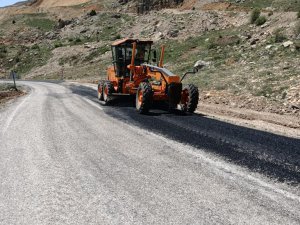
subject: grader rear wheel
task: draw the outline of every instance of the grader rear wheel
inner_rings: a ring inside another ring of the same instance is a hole
[[[192,84],[188,84],[187,86],[183,88],[181,100],[180,105],[181,109],[185,112],[193,113],[196,109],[198,104],[199,96],[199,92],[198,88],[194,85]]]

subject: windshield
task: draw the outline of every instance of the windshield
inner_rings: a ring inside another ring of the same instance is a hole
[[[130,72],[127,66],[131,64],[132,53],[132,49],[133,47],[132,43],[124,43],[124,44],[117,46],[112,46],[113,61],[117,76],[129,76]],[[137,43],[137,46],[135,54],[135,65],[138,66],[144,63],[148,63],[150,58],[151,46],[151,44],[147,43],[146,43],[141,42]]]

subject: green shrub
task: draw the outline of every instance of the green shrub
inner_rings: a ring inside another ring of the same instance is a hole
[[[57,48],[62,47],[64,45],[60,42],[55,42],[54,47]]]
[[[296,40],[294,43],[296,50],[300,51],[300,40]]]
[[[110,46],[105,45],[105,46],[100,47],[99,50],[100,54],[104,54],[108,51],[110,50]]]
[[[83,41],[79,38],[76,38],[74,42],[77,43],[81,43]]]
[[[300,11],[298,11],[297,16],[298,20],[300,17]]]
[[[300,21],[298,21],[295,26],[295,27],[294,31],[296,36],[299,36],[300,34]]]
[[[40,49],[39,45],[35,44],[30,48],[34,50],[39,50]]]
[[[96,16],[97,14],[95,10],[91,10],[89,14],[91,16]]]
[[[0,59],[2,59],[6,58],[7,53],[7,49],[5,45],[0,45]]]
[[[287,37],[282,33],[280,29],[278,30],[276,30],[274,36],[274,42],[276,43],[280,43],[287,39]]]
[[[259,18],[261,13],[259,9],[254,9],[251,13],[250,19],[250,23],[253,24],[254,24],[257,19]]]
[[[256,25],[259,26],[263,25],[267,20],[265,16],[260,16],[255,22]]]
[[[7,50],[5,45],[0,45],[0,53],[7,53]]]

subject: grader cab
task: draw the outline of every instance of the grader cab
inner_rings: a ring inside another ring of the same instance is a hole
[[[141,113],[147,113],[151,108],[154,101],[164,101],[168,103],[170,109],[174,109],[177,108],[185,112],[194,112],[197,107],[199,95],[198,88],[192,84],[187,85],[183,88],[182,81],[186,74],[198,72],[196,66],[192,72],[188,72],[181,78],[163,67],[164,47],[162,48],[158,64],[156,51],[151,49],[153,42],[151,41],[142,41],[135,39],[124,39],[111,44],[112,51],[113,65],[107,68],[107,80],[100,80],[98,86],[98,98],[106,104],[110,102],[113,96],[119,96],[134,95],[136,100],[136,109]],[[157,65],[152,65],[154,63]]]

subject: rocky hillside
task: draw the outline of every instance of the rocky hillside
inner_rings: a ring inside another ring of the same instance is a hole
[[[189,77],[185,82],[193,82],[200,87],[202,94],[202,101],[211,104],[224,105],[235,108],[244,108],[299,116],[300,102],[299,98],[300,84],[300,0],[233,0],[223,1],[209,0],[197,1],[193,0],[175,1],[107,0],[79,0],[61,1],[51,0],[47,1],[37,0],[25,5],[0,9],[0,77],[6,77],[10,70],[16,70],[22,79],[62,79],[82,80],[94,82],[105,76],[105,68],[111,63],[110,42],[125,37],[129,37],[153,39],[157,46],[166,45],[166,67],[176,73],[181,74],[190,69],[196,60],[204,60],[210,63],[209,67],[197,75]]]

